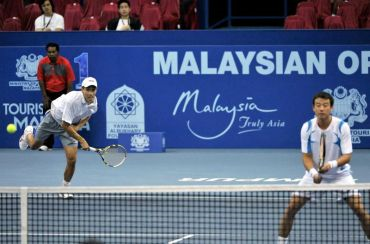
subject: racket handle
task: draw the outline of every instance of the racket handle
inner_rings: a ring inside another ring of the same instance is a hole
[[[93,147],[89,147],[89,150],[95,152],[96,152],[98,151],[99,150]]]

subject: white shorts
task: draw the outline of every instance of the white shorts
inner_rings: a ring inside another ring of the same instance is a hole
[[[345,185],[354,185],[355,181],[351,174],[347,174],[349,175],[342,176],[335,178],[322,178],[320,185],[330,184]],[[308,198],[312,200],[322,197],[323,194],[325,194],[325,191],[309,192],[311,191],[304,191],[300,192],[293,192],[292,195],[297,196]],[[303,177],[298,184],[300,186],[312,186],[316,185],[313,181],[313,179],[310,173],[306,172],[306,173]],[[357,190],[346,190],[342,191],[339,191],[334,194],[337,195],[338,199],[346,198],[350,196],[360,195]]]
[[[348,185],[354,185],[355,183],[355,182],[351,174],[347,174],[349,175],[342,175],[338,177],[333,178],[323,177],[321,183],[319,184],[329,184]],[[315,185],[315,184],[311,175],[309,172],[306,172],[306,173],[303,177],[298,184],[300,186],[311,186]]]

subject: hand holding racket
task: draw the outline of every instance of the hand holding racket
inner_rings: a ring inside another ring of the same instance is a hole
[[[113,144],[104,148],[99,148],[89,147],[89,150],[95,152],[99,154],[104,164],[111,167],[117,167],[123,164],[127,157],[127,152],[125,148],[121,145],[117,144]]]

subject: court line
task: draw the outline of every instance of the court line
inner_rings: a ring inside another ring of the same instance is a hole
[[[194,235],[192,234],[188,234],[190,235],[187,235],[181,238],[168,242],[168,244],[171,244],[180,242],[186,239],[192,238]]]

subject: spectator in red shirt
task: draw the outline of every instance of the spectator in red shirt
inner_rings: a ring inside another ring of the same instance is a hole
[[[63,94],[65,94],[71,91],[73,86],[73,82],[75,79],[75,75],[70,63],[65,57],[59,55],[59,45],[56,43],[48,43],[46,46],[47,56],[40,60],[38,67],[37,73],[37,77],[39,82],[40,89],[42,93],[43,103],[43,109],[44,115],[50,108],[51,102]],[[54,143],[54,138],[52,134],[48,139],[44,141],[44,145],[39,148],[44,151],[52,148]]]

